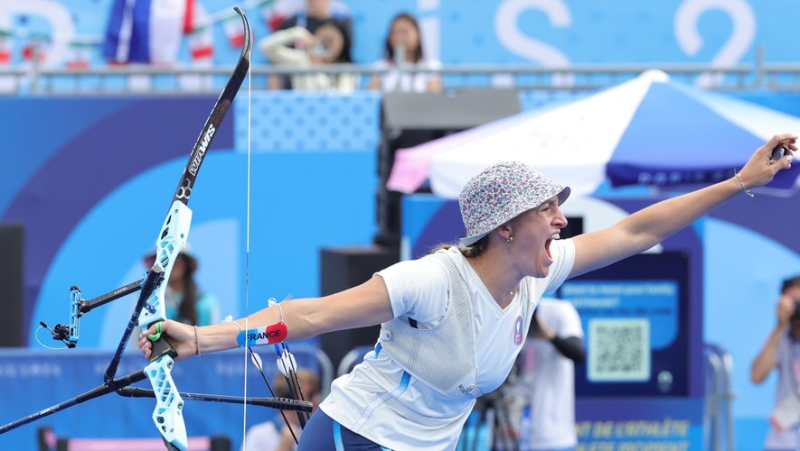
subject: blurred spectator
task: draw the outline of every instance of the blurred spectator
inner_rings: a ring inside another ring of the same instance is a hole
[[[305,0],[305,9],[298,10],[295,14],[282,20],[276,30],[284,30],[299,26],[306,29],[312,33],[327,20],[332,18],[338,20],[342,23],[348,37],[352,40],[352,27],[349,15],[347,9],[339,2],[331,2],[331,0]]]
[[[304,68],[329,64],[343,64],[352,63],[351,50],[351,43],[342,22],[335,19],[328,19],[317,26],[314,35],[301,26],[275,32],[264,38],[259,43],[259,47],[274,63],[289,67]],[[348,73],[335,74],[317,73],[292,75],[291,80],[291,88],[297,90],[332,90],[342,92],[352,92],[358,87],[358,74]],[[302,48],[293,48],[292,43],[296,41],[304,42]]]
[[[191,254],[185,250],[178,255],[175,262],[166,288],[165,305],[167,318],[172,319],[191,325],[203,326],[219,323],[218,300],[211,294],[201,290],[195,280],[194,275],[198,268],[198,260]],[[155,261],[155,253],[145,256],[144,264],[148,268],[152,267]]]
[[[324,23],[330,19],[336,19],[341,23],[343,32],[349,43],[353,41],[352,28],[348,8],[339,1],[323,0],[285,0],[276,6],[276,14],[269,21],[268,25],[272,31],[286,30],[296,27],[304,28],[313,34]],[[281,76],[270,76],[268,80],[268,89],[291,89],[289,77]],[[291,44],[292,48],[303,49],[306,43],[301,39],[296,39]]]
[[[566,301],[543,298],[536,307],[528,336],[532,338],[522,350],[519,361],[521,370],[512,390],[522,402],[519,442],[520,449],[551,450],[568,450],[576,448],[575,413],[574,364],[583,362],[586,354],[583,342],[583,334],[580,317],[572,304]]]
[[[245,438],[246,448],[243,444],[241,451],[288,451],[296,449],[296,444],[291,432],[285,423],[282,415],[277,415],[274,421],[268,421],[255,425],[248,430]],[[298,369],[297,375],[305,400],[312,402],[315,410],[320,401],[321,395],[321,385],[318,376],[312,371],[305,369]],[[292,411],[282,411],[286,419],[291,424],[291,428],[298,440],[302,431],[296,412]],[[286,398],[290,397],[288,386],[282,374],[278,374],[274,387],[276,396]]]
[[[437,69],[441,66],[438,61],[425,59],[420,30],[414,15],[406,13],[400,13],[393,18],[386,37],[384,58],[375,64],[377,69],[388,70],[384,74],[373,76],[370,83],[370,89],[380,89],[386,92],[396,91],[405,92],[421,92],[430,91],[437,92],[441,90],[441,80],[438,74],[427,72],[402,72],[397,69]]]
[[[763,448],[769,450],[798,450],[798,425],[800,418],[800,275],[783,281],[777,307],[777,323],[751,367],[751,380],[756,384],[761,384],[774,369],[778,371],[778,381],[774,408],[770,417],[771,427]]]

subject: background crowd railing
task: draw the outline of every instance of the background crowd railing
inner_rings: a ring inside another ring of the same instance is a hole
[[[757,90],[800,91],[800,63],[764,63],[759,61],[755,64],[744,64],[726,67],[715,67],[699,64],[630,64],[574,65],[562,68],[547,68],[522,65],[450,65],[435,69],[402,68],[393,70],[410,73],[431,72],[441,75],[444,89],[504,87],[512,87],[523,90],[566,91],[587,91],[612,86],[635,77],[649,69],[665,71],[672,79],[720,91],[753,91]],[[0,94],[9,95],[103,94],[184,93],[217,93],[229,75],[231,68],[226,66],[204,67],[167,67],[140,65],[97,67],[85,68],[46,69],[33,66],[0,70]],[[367,89],[371,76],[386,72],[371,65],[353,65],[346,64],[307,68],[293,68],[268,65],[257,65],[252,67],[252,86],[254,90],[267,90],[267,78],[271,75],[292,75],[314,73],[355,73],[360,75],[359,89]]]

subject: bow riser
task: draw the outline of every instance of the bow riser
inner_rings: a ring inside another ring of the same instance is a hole
[[[187,450],[188,442],[185,422],[182,416],[183,400],[175,385],[171,375],[171,370],[174,364],[173,359],[168,355],[164,355],[145,367],[144,371],[150,381],[155,393],[156,406],[152,416],[154,423],[161,433],[165,442],[182,451]]]
[[[177,355],[164,338],[160,338],[153,343],[153,351],[150,364],[144,369],[156,395],[156,406],[153,413],[153,421],[167,443],[182,451],[187,448],[188,439],[184,420],[182,416],[183,401],[170,374],[174,363],[173,358]],[[161,268],[164,275],[162,281],[149,297],[138,318],[138,326],[144,331],[153,324],[167,319],[165,301],[168,282],[178,256],[185,247],[192,220],[192,209],[177,199],[172,205],[162,227],[156,246],[156,260],[155,265]]]
[[[192,210],[182,202],[175,200],[172,204],[160,232],[159,237],[156,242],[156,259],[155,264],[160,266],[164,275],[164,280],[168,281],[179,253],[185,248],[192,220]],[[138,319],[138,326],[145,331],[149,326],[158,321],[166,320],[166,314],[165,299],[167,284],[161,283],[147,300],[146,304]]]

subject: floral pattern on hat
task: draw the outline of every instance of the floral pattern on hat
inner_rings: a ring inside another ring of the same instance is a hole
[[[561,205],[570,195],[570,188],[555,182],[521,162],[502,162],[489,167],[471,179],[462,190],[459,197],[459,206],[466,230],[466,236],[460,240],[461,245],[470,246],[499,226],[524,212],[540,205],[557,194]]]

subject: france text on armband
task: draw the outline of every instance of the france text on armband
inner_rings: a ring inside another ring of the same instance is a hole
[[[263,328],[250,329],[246,331],[241,331],[237,337],[237,342],[240,346],[244,346],[246,341],[248,346],[254,346],[279,343],[285,340],[288,332],[287,326],[284,323],[280,322]]]

